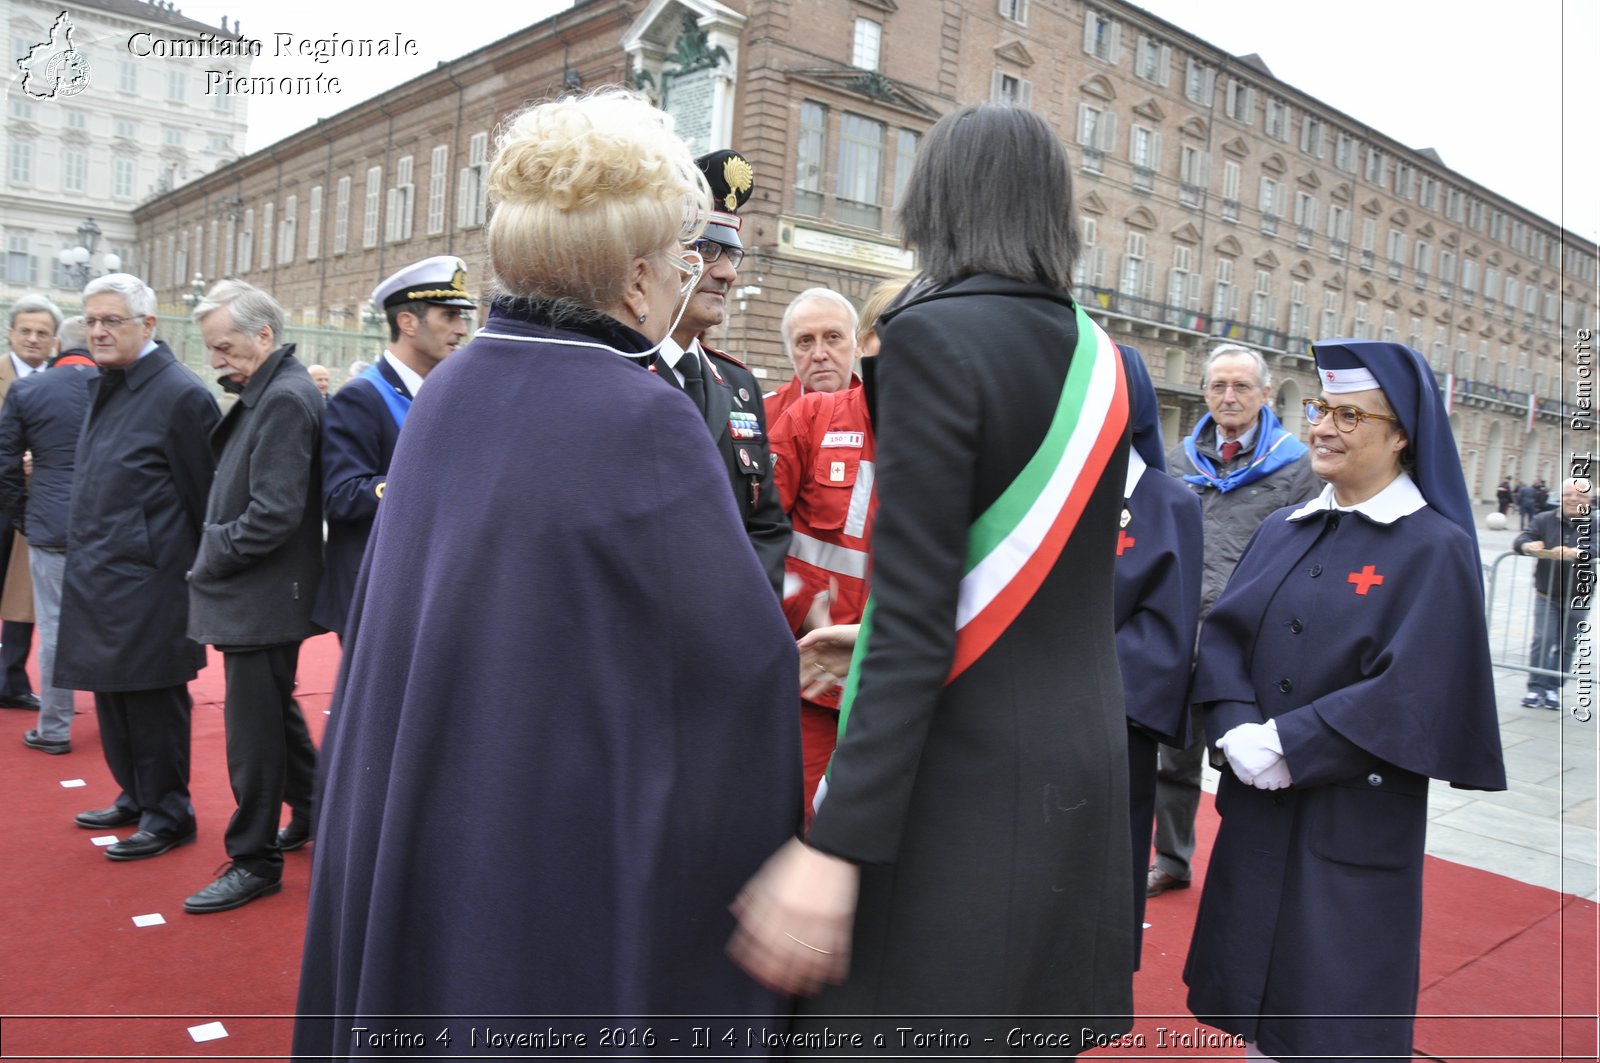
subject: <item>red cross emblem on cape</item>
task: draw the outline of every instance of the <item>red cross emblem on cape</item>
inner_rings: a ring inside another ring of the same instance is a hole
[[[1122,556],[1126,549],[1130,548],[1136,545],[1136,540],[1128,535],[1123,529],[1119,529],[1117,545],[1117,556]]]
[[[1371,588],[1384,583],[1385,577],[1375,572],[1375,565],[1368,564],[1359,572],[1350,572],[1346,581],[1356,586],[1356,595],[1366,596]]]

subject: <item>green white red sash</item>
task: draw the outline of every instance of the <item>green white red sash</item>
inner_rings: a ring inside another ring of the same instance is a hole
[[[1130,414],[1122,358],[1110,337],[1079,307],[1075,307],[1079,339],[1051,424],[1040,446],[1016,478],[969,528],[966,565],[957,602],[955,650],[946,685],[955,680],[998,640],[1042,586],[1076,527],[1093,492],[1122,443]],[[840,707],[839,734],[843,736],[871,635],[875,601],[869,595]]]

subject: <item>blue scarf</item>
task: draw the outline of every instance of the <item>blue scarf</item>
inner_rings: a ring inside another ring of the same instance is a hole
[[[398,428],[402,428],[412,403],[412,399],[402,394],[383,376],[375,362],[360,374],[360,378],[372,383],[385,403]]]
[[[1183,442],[1185,453],[1198,472],[1182,476],[1183,481],[1202,487],[1213,487],[1225,493],[1257,481],[1296,461],[1309,451],[1305,445],[1286,432],[1270,408],[1263,406],[1260,411],[1260,422],[1252,461],[1224,476],[1219,476],[1214,462],[1207,456],[1199,452],[1195,442],[1213,423],[1209,412],[1204,415],[1194,430]]]

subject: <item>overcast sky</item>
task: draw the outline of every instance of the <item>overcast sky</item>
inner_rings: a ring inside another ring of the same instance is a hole
[[[1600,6],[1595,0],[1521,0],[1512,8],[1500,0],[1350,0],[1312,6],[1273,0],[1144,0],[1144,9],[1235,55],[1258,53],[1280,80],[1411,147],[1436,149],[1448,167],[1592,242],[1600,239]],[[443,19],[438,3],[419,0],[284,0],[246,5],[245,0],[178,0],[184,15],[215,26],[223,15],[242,20],[245,35],[265,41],[269,53],[253,63],[252,75],[337,74],[345,89],[339,96],[252,98],[247,149],[252,151],[408,79],[570,6],[568,0],[534,0],[496,12],[516,11],[515,20],[478,11]],[[337,59],[327,65],[271,56],[276,32],[316,37],[374,37],[397,30],[417,36],[421,54],[411,59]],[[903,15],[933,0],[903,0]]]

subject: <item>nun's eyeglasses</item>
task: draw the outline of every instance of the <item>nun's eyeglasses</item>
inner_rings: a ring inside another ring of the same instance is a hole
[[[1319,425],[1325,417],[1332,414],[1334,426],[1341,432],[1348,433],[1355,431],[1364,420],[1371,420],[1398,423],[1399,417],[1369,412],[1351,405],[1331,406],[1319,399],[1305,401],[1304,408],[1307,421],[1312,425]]]

